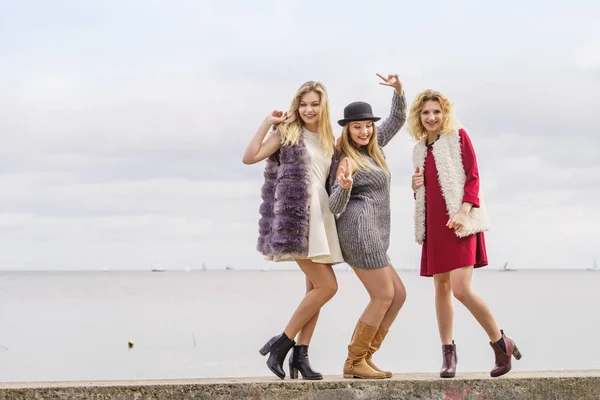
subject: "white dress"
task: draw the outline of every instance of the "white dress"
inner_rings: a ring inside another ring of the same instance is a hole
[[[304,128],[303,132],[305,145],[310,157],[311,187],[308,244],[308,254],[306,258],[318,263],[331,264],[344,263],[337,233],[335,218],[329,208],[329,197],[325,188],[331,165],[331,157],[324,153],[320,144],[319,135]],[[272,257],[273,261],[291,261],[296,258],[283,255]]]

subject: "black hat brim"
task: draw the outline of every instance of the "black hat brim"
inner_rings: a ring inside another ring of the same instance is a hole
[[[338,120],[338,124],[343,127],[344,126],[348,123],[350,122],[359,121],[364,121],[369,120],[375,122],[380,120],[382,118],[378,117],[366,116],[365,117],[357,116],[356,117]]]

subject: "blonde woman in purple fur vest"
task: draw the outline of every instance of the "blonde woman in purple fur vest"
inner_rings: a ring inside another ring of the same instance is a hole
[[[262,188],[262,203],[260,207],[259,234],[257,249],[269,260],[277,262],[295,261],[306,276],[306,293],[282,333],[271,338],[260,350],[260,354],[268,355],[267,366],[278,378],[285,379],[283,363],[288,352],[293,348],[289,363],[291,379],[297,378],[299,371],[303,379],[320,380],[323,376],[311,368],[308,357],[308,347],[318,320],[320,310],[337,292],[337,283],[332,265],[343,261],[337,234],[335,219],[329,208],[328,184],[332,158],[334,154],[334,139],[327,91],[321,82],[310,81],[303,84],[294,95],[289,110],[285,112],[275,110],[267,115],[248,145],[242,160],[244,164],[252,164],[266,160],[264,175],[265,182]]]

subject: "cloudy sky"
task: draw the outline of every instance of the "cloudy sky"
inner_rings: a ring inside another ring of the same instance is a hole
[[[369,101],[380,116],[387,114],[392,89],[378,85],[376,73],[399,73],[409,100],[426,87],[441,90],[455,101],[459,118],[470,133],[478,155],[484,189],[493,226],[487,237],[491,268],[501,267],[505,261],[518,268],[584,268],[600,257],[600,132],[597,121],[600,81],[600,4],[596,1],[495,1],[467,0],[414,2],[384,1],[257,1],[149,0],[57,1],[0,0],[0,269],[148,269],[160,265],[167,269],[199,268],[203,262],[210,268],[273,268],[255,249],[263,163],[247,167],[241,163],[242,152],[265,115],[274,108],[286,109],[297,88],[307,79],[322,80],[330,93],[333,121],[340,119],[344,105],[355,100]],[[397,268],[416,268],[420,250],[412,239],[411,142],[404,128],[386,150],[393,174],[391,258]]]

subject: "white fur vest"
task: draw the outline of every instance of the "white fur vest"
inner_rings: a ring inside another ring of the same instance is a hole
[[[462,160],[460,138],[459,133],[457,131],[447,134],[442,134],[438,140],[434,143],[432,151],[438,173],[438,177],[449,218],[457,213],[462,205],[466,176]],[[455,232],[458,237],[465,237],[478,232],[489,230],[489,224],[480,184],[479,195],[479,208],[473,207],[470,211],[466,222],[462,230]],[[425,186],[417,189],[416,196],[414,218],[416,243],[423,244],[425,237],[425,215],[426,211],[425,198]],[[424,138],[415,145],[413,153],[413,169],[419,168],[423,172],[427,149]]]

